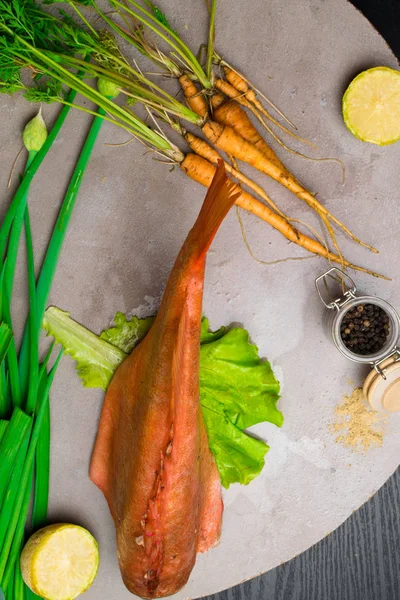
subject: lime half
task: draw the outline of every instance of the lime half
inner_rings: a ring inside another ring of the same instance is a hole
[[[350,83],[343,97],[343,115],[346,126],[354,135],[363,141],[383,145],[392,144],[400,139],[400,72],[387,67],[375,67],[361,73]]]
[[[21,571],[26,585],[37,595],[48,600],[72,600],[87,590],[93,582],[97,574],[99,562],[99,554],[97,542],[87,530],[79,526],[67,524],[56,524],[44,528],[37,532],[30,538],[25,546],[21,555]]]

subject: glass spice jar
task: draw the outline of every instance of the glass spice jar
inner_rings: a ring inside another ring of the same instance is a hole
[[[400,350],[397,346],[400,330],[400,319],[395,309],[383,299],[367,295],[357,296],[357,289],[353,279],[335,266],[314,280],[319,297],[326,308],[324,318],[324,328],[340,352],[351,361],[363,364],[370,364],[373,368],[363,384],[364,395],[373,409],[385,412],[400,412]]]

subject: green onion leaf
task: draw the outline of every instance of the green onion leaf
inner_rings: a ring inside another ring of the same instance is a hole
[[[31,418],[17,407],[14,410],[9,423],[0,444],[0,507],[3,501],[6,489],[14,464],[17,454],[26,433],[31,423]]]
[[[0,418],[7,418],[11,413],[11,397],[9,387],[9,373],[5,367],[5,363],[3,360],[3,363],[0,367]]]
[[[49,391],[62,355],[60,352],[49,374],[43,395],[42,397],[38,399],[39,407],[33,428],[28,450],[24,464],[20,482],[20,488],[9,523],[0,555],[0,581],[4,588],[7,586],[11,578],[16,560],[19,559],[19,550],[23,537],[25,524],[29,507],[35,453],[42,423],[46,409],[46,405],[49,401]]]
[[[16,459],[12,473],[12,476],[9,481],[4,499],[1,506],[0,515],[0,555],[2,550],[8,527],[18,494],[20,493],[21,478],[24,464],[26,458],[31,430],[30,427],[22,440]]]
[[[6,430],[9,423],[9,421],[5,420],[0,420],[0,443],[3,438]]]
[[[47,402],[36,450],[35,463],[34,501],[32,512],[32,527],[35,531],[46,524],[48,506],[49,490],[50,458],[50,403]],[[39,386],[38,396],[42,397],[44,393],[47,382],[47,375],[45,370]]]
[[[23,580],[19,561],[17,561],[14,568],[14,600],[25,600],[25,592],[26,588]],[[20,552],[22,552],[23,546],[21,543]]]
[[[46,253],[38,280],[36,296],[37,324],[37,333],[39,333],[48,298],[65,237],[74,209],[81,184],[103,121],[100,117],[94,119],[78,160],[60,210]],[[20,355],[20,374],[22,390],[25,394],[28,388],[29,366],[28,349],[29,337],[29,329],[25,329]],[[98,109],[99,115],[104,115],[104,110]]]
[[[0,325],[0,365],[2,364],[5,357],[8,351],[11,341],[13,337],[13,333],[7,324],[3,322]]]

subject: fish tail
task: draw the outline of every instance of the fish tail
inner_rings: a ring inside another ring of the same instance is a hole
[[[203,256],[208,250],[223,220],[240,195],[240,189],[227,177],[223,160],[218,160],[218,165],[199,214],[191,232],[191,238],[195,240],[200,256]]]

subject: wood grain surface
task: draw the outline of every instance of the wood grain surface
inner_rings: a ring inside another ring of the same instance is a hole
[[[210,596],[205,600],[400,600],[400,468],[374,496],[374,497],[351,516],[341,527],[307,551],[296,558],[264,575],[221,593]],[[397,56],[400,57],[400,0],[354,0],[353,4],[362,11],[388,42]]]

